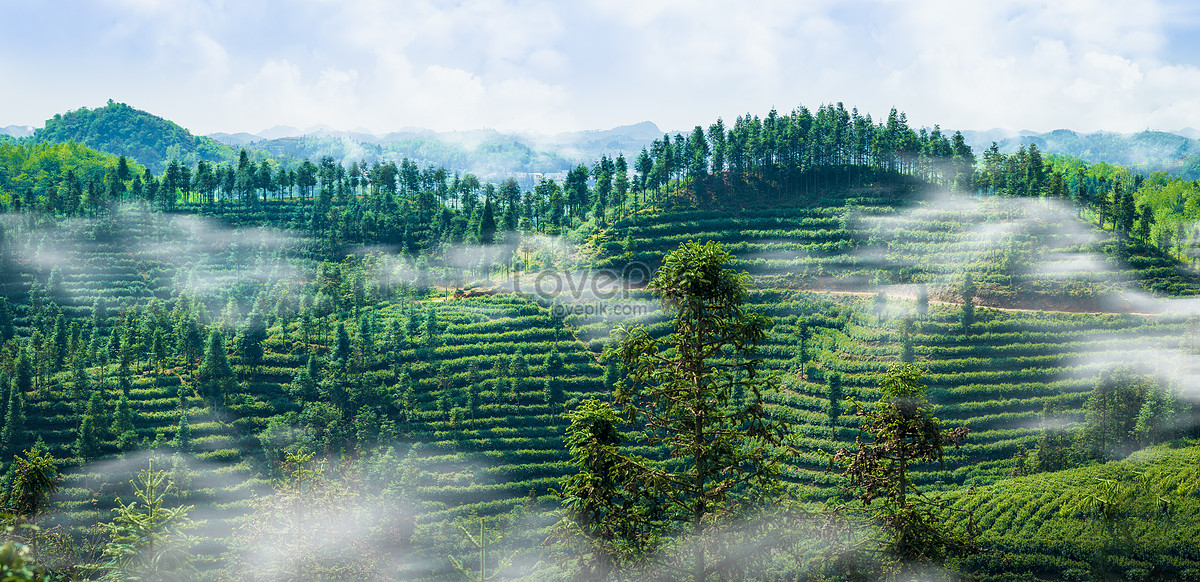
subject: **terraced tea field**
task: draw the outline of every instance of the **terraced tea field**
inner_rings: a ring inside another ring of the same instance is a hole
[[[1122,461],[1052,473],[1012,478],[949,497],[958,513],[952,522],[963,529],[970,514],[982,532],[980,542],[993,551],[966,559],[967,566],[991,573],[990,579],[1087,579],[1092,578],[1193,580],[1200,574],[1200,554],[1194,542],[1200,534],[1197,518],[1198,500],[1194,486],[1200,450],[1195,446],[1156,446],[1136,453]],[[1108,512],[1097,511],[1096,499],[1110,503]]]
[[[961,196],[898,201],[893,198],[865,196],[847,198],[842,206],[775,208],[757,211],[719,211],[640,215],[618,223],[596,240],[599,268],[613,268],[639,262],[654,266],[662,255],[688,240],[719,240],[736,258],[735,266],[753,274],[759,288],[801,288],[823,290],[874,291],[887,286],[925,284],[934,298],[957,300],[957,288],[965,271],[975,274],[978,304],[1076,311],[1129,311],[1137,308],[1121,293],[1139,288],[1182,297],[1200,292],[1200,276],[1144,246],[1124,243],[1080,220],[1067,208],[1049,201]],[[915,298],[915,288],[893,291]]]
[[[281,448],[304,441],[335,460],[379,443],[402,449],[413,472],[402,493],[417,504],[414,538],[448,540],[467,516],[501,514],[520,506],[541,536],[557,505],[550,492],[569,471],[562,414],[582,398],[608,394],[601,353],[617,325],[645,324],[665,330],[657,305],[644,289],[629,289],[621,314],[562,316],[567,300],[499,294],[462,298],[369,280],[354,291],[354,279],[371,273],[315,260],[323,254],[301,238],[266,226],[299,223],[304,213],[286,204],[268,204],[258,210],[225,217],[232,225],[131,211],[105,222],[81,221],[28,233],[16,245],[17,269],[9,271],[2,293],[16,305],[18,337],[53,328],[54,316],[95,323],[84,331],[103,340],[149,310],[173,310],[184,296],[204,304],[206,322],[223,331],[238,384],[222,401],[200,396],[194,363],[136,358],[124,389],[116,357],[90,361],[83,393],[70,369],[46,370],[26,400],[29,427],[68,468],[54,521],[82,530],[110,516],[116,495],[128,495],[128,480],[145,462],[145,453],[121,452],[116,435],[107,433],[93,459],[78,457],[79,417],[91,392],[98,392],[107,427],[123,393],[129,400],[137,449],[163,448],[157,459],[186,490],[177,499],[203,509],[204,534],[215,540],[201,548],[202,567],[216,570],[232,547],[229,534],[275,485]],[[896,205],[893,198],[862,196],[839,205],[728,213],[675,213],[631,218],[612,226],[593,241],[597,267],[654,264],[685,240],[721,240],[750,275],[752,308],[776,320],[760,353],[783,387],[767,399],[770,413],[796,422],[799,451],[788,477],[815,500],[836,493],[826,454],[853,443],[859,428],[844,398],[875,401],[880,373],[906,356],[925,369],[930,398],[946,425],[971,428],[966,446],[949,452],[944,467],[922,467],[917,482],[934,488],[983,487],[1005,480],[1015,467],[1014,455],[1032,447],[1045,427],[1080,422],[1083,404],[1101,373],[1120,363],[1147,363],[1154,372],[1180,380],[1190,379],[1195,326],[1182,316],[977,308],[974,323],[964,329],[956,295],[963,271],[974,272],[983,304],[1121,309],[1120,292],[1150,277],[1131,275],[1124,262],[1096,252],[1103,239],[1073,217],[1037,202],[974,199]],[[298,382],[311,355],[326,362],[335,350],[338,323],[347,330],[353,360],[308,396]],[[249,365],[237,340],[251,311],[263,317],[266,330],[261,363]],[[1194,289],[1192,274],[1146,260],[1157,281],[1183,295]],[[298,296],[308,293],[327,306],[308,319],[297,315]],[[171,444],[185,415],[192,435],[186,452]],[[345,417],[320,416],[341,398]],[[933,301],[918,306],[919,285],[925,285]],[[277,440],[280,423],[299,427]],[[422,327],[432,314],[435,330]],[[152,325],[137,337],[153,337]]]
[[[786,388],[773,402],[776,413],[798,422],[804,456],[796,462],[796,481],[819,488],[836,480],[827,473],[827,454],[853,442],[858,433],[857,421],[844,407],[845,396],[873,403],[882,371],[900,361],[907,342],[913,361],[924,368],[931,401],[948,426],[966,426],[973,431],[965,446],[950,452],[944,469],[928,468],[920,480],[949,487],[990,483],[1014,470],[1013,455],[1032,447],[1044,428],[1083,421],[1083,405],[1102,372],[1123,364],[1143,366],[1151,373],[1189,383],[1194,374],[1188,361],[1194,329],[1169,301],[1128,298],[1139,286],[1170,276],[1177,292],[1194,293],[1195,274],[1173,264],[1170,273],[1131,271],[1122,260],[1102,253],[1104,236],[1057,206],[1034,201],[958,197],[896,208],[868,199],[849,200],[844,207],[777,209],[735,213],[688,213],[634,218],[612,229],[624,242],[599,243],[598,249],[611,255],[598,263],[610,269],[637,262],[656,264],[661,256],[687,240],[719,240],[736,255],[735,267],[751,273],[752,307],[776,320],[761,353],[766,367],[780,374]],[[963,329],[957,289],[966,271],[974,273],[978,287],[976,303],[1034,307],[1025,309],[977,308],[974,324]],[[657,320],[653,313],[625,322],[619,317],[569,316],[585,337],[602,340],[616,324]],[[809,328],[808,355],[800,358],[801,328]],[[647,294],[637,291],[630,302],[655,308]],[[1156,316],[1118,313],[1136,307],[1166,313]],[[922,285],[934,299],[921,308],[916,301]],[[1036,310],[1038,306],[1069,307],[1069,312]],[[1153,259],[1133,256],[1130,264],[1152,264]],[[831,398],[831,376],[841,381]]]

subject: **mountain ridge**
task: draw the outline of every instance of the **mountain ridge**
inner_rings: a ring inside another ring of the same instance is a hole
[[[339,162],[357,160],[364,163],[409,159],[423,165],[440,166],[494,180],[513,175],[531,180],[538,175],[558,175],[604,156],[633,158],[655,139],[681,132],[665,131],[650,120],[610,128],[562,132],[550,135],[485,129],[446,131],[409,127],[381,134],[362,130],[338,130],[322,124],[303,129],[280,124],[254,133],[244,132],[195,135],[169,120],[112,100],[104,107],[90,110],[86,107],[53,116],[42,128],[12,124],[0,129],[0,135],[43,142],[76,141],[102,151],[131,157],[158,173],[171,158],[192,164],[201,159],[214,162],[231,160],[241,147],[279,158],[286,165],[290,159],[330,157]],[[1022,147],[1036,146],[1045,153],[1070,155],[1090,163],[1105,162],[1124,165],[1144,174],[1161,171],[1189,179],[1200,179],[1200,130],[1185,128],[1172,132],[1148,130],[1136,133],[1098,132],[1085,133],[1063,128],[1047,132],[993,128],[984,130],[961,130],[965,139],[979,157],[995,142],[1001,153],[1011,153]]]

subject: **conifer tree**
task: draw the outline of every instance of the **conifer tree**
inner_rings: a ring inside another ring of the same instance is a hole
[[[180,415],[175,435],[171,443],[177,450],[185,452],[190,452],[191,448],[192,434],[187,414],[185,413]]]
[[[922,372],[911,364],[900,364],[887,371],[881,382],[882,397],[871,409],[852,399],[855,415],[861,419],[861,431],[870,438],[860,438],[854,451],[842,448],[832,459],[833,464],[844,466],[843,475],[863,506],[870,507],[883,535],[877,541],[879,547],[899,562],[894,565],[908,576],[931,564],[941,564],[947,557],[972,551],[973,542],[941,527],[944,506],[918,489],[911,475],[912,466],[918,463],[942,462],[945,446],[960,446],[970,431],[963,427],[945,431],[924,395],[925,386],[920,383]]]
[[[234,374],[227,357],[223,336],[219,329],[214,329],[210,334],[204,357],[197,374],[201,396],[221,402],[231,389],[233,384]]]
[[[0,432],[0,442],[8,455],[15,454],[25,445],[27,438],[25,403],[23,394],[14,388],[10,393],[5,415],[3,428]]]
[[[779,493],[781,447],[788,433],[788,423],[767,417],[762,398],[764,390],[775,389],[772,377],[760,374],[754,348],[765,339],[770,319],[745,310],[747,274],[727,269],[733,257],[717,243],[686,243],[668,255],[649,286],[671,316],[671,332],[664,336],[652,335],[643,327],[619,331],[620,343],[609,355],[622,363],[626,371],[614,393],[614,405],[637,431],[637,442],[665,447],[672,459],[666,466],[656,466],[608,446],[571,451],[580,470],[592,470],[599,458],[620,467],[621,481],[614,490],[668,506],[661,521],[638,517],[639,527],[657,530],[656,535],[686,534],[691,540],[689,578],[694,582],[705,582],[717,567],[707,556],[707,536],[716,534],[721,518],[734,517],[759,507]],[[590,483],[591,479],[568,480],[563,492],[568,505],[586,504],[585,490],[569,485]],[[741,402],[731,404],[739,387],[745,396]],[[568,442],[582,442],[578,435],[568,432]],[[615,531],[618,525],[610,524],[601,530]],[[594,457],[585,463],[580,454]],[[663,522],[674,525],[660,529]]]
[[[15,321],[12,309],[9,305],[7,298],[0,297],[0,346],[15,336]],[[0,244],[3,244],[3,237],[0,235]]]
[[[0,373],[0,404],[3,404],[0,407],[0,435],[3,435],[7,417],[9,402],[14,391],[13,387],[13,383],[7,375]],[[0,442],[0,452],[3,452],[5,443]]]
[[[114,419],[110,432],[118,438],[118,447],[122,450],[126,450],[133,445],[136,434],[132,420],[132,414],[130,408],[128,396],[126,394],[122,394],[118,401],[114,415]]]
[[[146,580],[187,579],[195,570],[193,565],[194,557],[190,550],[197,540],[183,532],[195,525],[187,516],[194,506],[167,507],[167,496],[177,492],[174,483],[168,480],[167,471],[155,471],[152,464],[140,473],[133,483],[134,500],[128,503],[119,501],[112,522],[101,524],[110,537],[103,550],[104,564],[100,567],[108,572],[104,579],[123,580]]]
[[[976,288],[972,276],[969,272],[964,275],[964,278],[960,292],[962,301],[962,306],[960,322],[964,331],[969,331],[975,320],[974,300],[976,292]]]
[[[15,363],[14,386],[14,390],[19,393],[24,394],[31,392],[33,388],[34,372],[32,363],[26,350],[20,350]]]
[[[318,396],[318,386],[320,375],[319,364],[315,355],[310,355],[306,365],[298,372],[289,386],[289,391],[293,397],[299,402],[308,402],[315,401]]]
[[[350,339],[343,322],[339,321],[336,327],[335,334],[335,341],[331,355],[332,361],[345,363],[349,361],[351,346]]]
[[[561,354],[558,350],[556,343],[545,357],[544,363],[547,373],[554,373],[559,371],[564,365],[564,360]]]
[[[485,201],[480,219],[478,232],[477,233],[477,238],[482,245],[489,245],[494,244],[497,227],[493,208],[490,198]]]
[[[263,343],[267,338],[266,326],[259,311],[253,310],[250,315],[247,325],[237,339],[238,348],[242,358],[243,364],[251,375],[256,373],[264,354]]]
[[[467,388],[467,408],[473,423],[477,418],[480,405],[480,388],[478,383],[468,383]]]
[[[78,430],[77,437],[73,448],[76,455],[81,459],[85,461],[93,459],[99,454],[99,441],[96,435],[95,420],[93,416],[86,415],[82,417]]]
[[[427,310],[424,320],[424,330],[426,345],[430,347],[436,346],[440,341],[442,331],[436,311],[431,305]]]
[[[3,495],[3,504],[26,521],[31,522],[48,506],[50,496],[58,490],[61,477],[55,464],[56,459],[46,451],[45,443],[39,439],[38,444],[31,450],[24,451],[24,455],[15,458],[15,473],[10,490]]]
[[[553,411],[560,409],[564,400],[564,396],[561,383],[551,378],[546,378],[543,387],[543,396],[545,404]]]
[[[507,391],[507,397],[510,403],[514,405],[520,405],[521,385],[521,381],[516,378],[512,378],[506,383]]]

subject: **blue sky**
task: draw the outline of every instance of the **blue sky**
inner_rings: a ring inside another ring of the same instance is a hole
[[[716,120],[840,101],[878,118],[895,106],[915,124],[957,129],[1112,130],[1200,128],[1200,11],[1188,2],[1092,2],[1080,0],[749,1],[689,0],[467,1],[312,0],[291,2],[146,0],[44,1],[0,0],[0,124],[39,125],[52,114],[115,99],[169,118],[198,133],[255,131],[281,124],[304,128],[318,124],[380,133],[410,127],[455,130],[486,128],[544,133],[609,127],[649,120],[673,131]]]

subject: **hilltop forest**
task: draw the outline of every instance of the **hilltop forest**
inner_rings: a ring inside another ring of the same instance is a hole
[[[0,500],[7,529],[0,565],[8,579],[771,580],[977,579],[982,580],[1175,580],[1200,578],[1195,382],[1200,326],[1190,297],[1199,294],[1200,184],[1169,174],[1041,152],[1036,144],[974,152],[960,133],[911,126],[895,109],[879,121],[839,104],[740,117],[653,140],[635,156],[606,156],[530,186],[412,162],[274,158],[269,152],[227,149],[123,104],[57,116],[31,139],[0,141]]]

